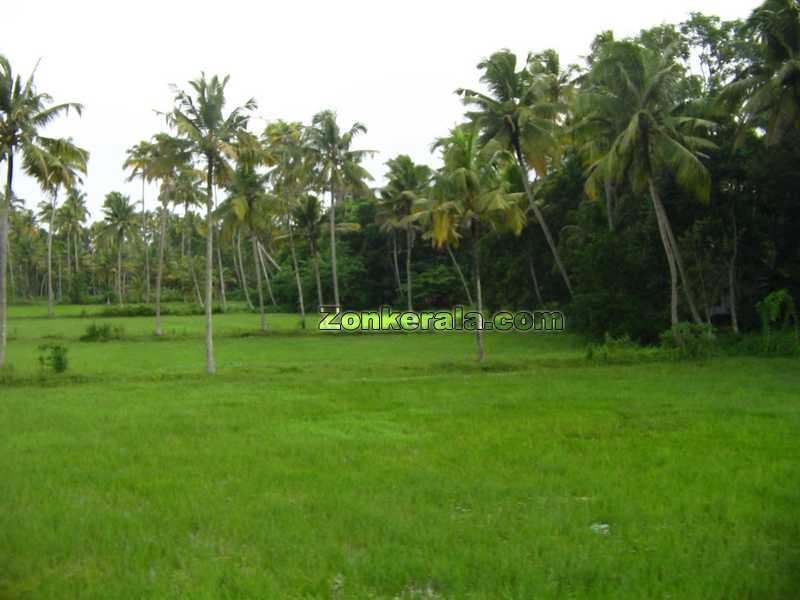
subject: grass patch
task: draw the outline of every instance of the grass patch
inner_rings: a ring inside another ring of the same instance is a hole
[[[65,315],[49,321],[30,313],[10,321],[17,337],[8,347],[14,366],[0,376],[0,598],[224,598],[349,599],[440,598],[473,600],[547,598],[791,598],[800,585],[800,408],[798,359],[719,354],[701,362],[666,360],[586,362],[584,341],[572,337],[493,333],[486,335],[487,365],[474,363],[474,338],[471,334],[342,336],[296,335],[297,315],[269,315],[269,327],[286,335],[239,337],[236,332],[258,328],[258,314],[236,313],[215,317],[218,376],[203,374],[202,316],[168,316],[163,327],[186,335],[156,340],[149,318],[104,318],[141,342],[111,341],[69,345],[69,372],[38,379],[37,348],[49,334],[77,340],[87,323]]]

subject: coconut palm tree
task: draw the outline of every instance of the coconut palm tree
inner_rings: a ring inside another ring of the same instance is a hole
[[[397,249],[394,231],[399,229],[405,233],[406,243],[406,291],[408,311],[412,311],[412,271],[411,266],[416,227],[414,220],[410,218],[427,194],[433,171],[425,165],[416,165],[408,155],[400,155],[386,162],[388,169],[386,176],[387,184],[381,191],[381,203],[384,215],[384,227],[393,233],[393,261],[396,277],[399,281],[399,271],[397,267]]]
[[[715,145],[702,136],[714,123],[685,114],[685,80],[683,71],[670,49],[659,53],[622,42],[626,61],[618,60],[619,52],[609,51],[598,62],[594,68],[614,71],[614,76],[606,78],[609,94],[627,107],[627,117],[622,128],[615,136],[607,152],[590,167],[586,185],[587,192],[597,188],[597,179],[610,178],[616,181],[626,180],[636,192],[649,192],[653,205],[670,272],[671,290],[671,321],[674,326],[678,321],[678,281],[679,277],[693,320],[698,323],[702,322],[693,300],[680,252],[658,190],[657,178],[668,173],[690,193],[702,201],[707,203],[710,190],[710,175],[701,161],[704,150],[714,149]],[[619,114],[622,108],[613,109]]]
[[[233,147],[233,153],[236,159],[236,168],[232,171],[227,187],[228,195],[222,208],[224,212],[233,212],[239,223],[247,229],[250,238],[254,260],[259,304],[260,324],[261,331],[266,331],[267,326],[261,277],[263,265],[259,244],[258,233],[262,225],[260,221],[262,210],[269,197],[266,192],[267,174],[259,172],[258,168],[268,162],[268,154],[256,137],[246,132],[240,132]]]
[[[124,240],[135,238],[138,227],[135,207],[128,197],[118,192],[110,192],[105,198],[102,211],[104,216],[104,233],[107,238],[113,240],[116,246],[117,260],[116,288],[119,305],[123,305],[122,270],[122,259]]]
[[[325,222],[325,218],[320,200],[312,194],[306,193],[298,198],[297,204],[292,211],[292,218],[299,232],[307,241],[314,271],[318,302],[318,309],[324,305],[319,265],[320,260],[319,253],[319,241]]]
[[[446,200],[439,205],[438,222],[432,230],[434,244],[440,246],[450,242],[452,225],[465,229],[472,241],[472,261],[477,309],[482,315],[483,307],[481,280],[480,238],[487,227],[508,226],[517,236],[525,225],[525,212],[520,206],[522,195],[509,192],[509,178],[503,174],[503,157],[507,164],[511,158],[510,154],[498,153],[488,158],[480,143],[480,124],[473,122],[453,128],[448,136],[435,141],[434,148],[441,150],[444,165],[440,171],[439,184]],[[485,355],[482,324],[476,330],[477,360],[483,362]]]
[[[305,329],[305,308],[302,285],[294,238],[294,224],[292,218],[292,212],[297,206],[299,194],[309,185],[311,174],[308,165],[304,159],[304,150],[302,145],[303,127],[301,123],[279,120],[269,124],[264,132],[264,142],[267,149],[272,155],[276,165],[269,175],[279,201],[277,207],[285,226],[288,239],[298,297],[298,303],[301,314],[301,328]]]
[[[736,80],[729,85],[723,94],[723,98],[736,105],[740,105],[743,118],[743,132],[763,118],[767,133],[766,144],[777,143],[787,132],[800,127],[800,27],[800,6],[796,0],[765,0],[751,15],[746,24],[747,28],[756,32],[760,43],[761,60],[756,61]]]
[[[5,365],[7,337],[7,284],[6,280],[7,262],[8,217],[13,196],[13,184],[14,161],[17,154],[21,152],[24,158],[36,145],[40,130],[58,117],[67,114],[71,109],[81,114],[82,106],[76,103],[53,104],[50,95],[36,91],[33,73],[24,83],[14,72],[6,56],[0,55],[0,162],[6,162],[6,176],[4,201],[0,206],[0,369]]]
[[[72,250],[74,254],[74,265],[76,272],[80,269],[80,241],[83,234],[83,226],[89,217],[89,213],[86,202],[86,194],[74,187],[69,189],[67,197],[61,209],[61,231],[67,238],[69,246],[69,240],[72,239]]]
[[[338,125],[336,113],[330,110],[325,110],[314,115],[311,126],[306,129],[305,145],[308,159],[314,167],[324,191],[330,192],[329,231],[331,243],[331,270],[335,306],[340,306],[336,251],[336,204],[338,196],[347,190],[364,189],[366,180],[372,180],[371,176],[361,165],[362,160],[375,152],[368,150],[351,150],[354,137],[367,132],[366,126],[359,122],[354,123],[349,129],[343,132]]]
[[[170,115],[170,122],[174,123],[180,134],[190,141],[192,151],[204,161],[206,173],[206,228],[209,233],[206,237],[205,323],[206,371],[213,374],[216,370],[213,349],[212,310],[213,283],[212,279],[213,263],[214,200],[212,192],[215,180],[215,172],[223,168],[224,156],[230,152],[230,146],[239,132],[246,129],[249,118],[246,113],[255,109],[257,105],[254,99],[248,100],[243,106],[234,108],[226,115],[224,111],[226,102],[225,88],[229,80],[228,76],[221,79],[215,75],[210,80],[202,73],[200,78],[189,82],[193,94],[176,89],[174,109]]]
[[[456,90],[467,106],[472,107],[467,116],[481,124],[482,130],[481,140],[482,146],[491,141],[499,147],[512,153],[522,173],[522,180],[530,208],[542,230],[560,273],[569,293],[573,294],[572,285],[553,237],[535,197],[528,175],[532,167],[539,177],[543,176],[549,167],[557,161],[559,148],[556,137],[557,121],[554,117],[560,109],[547,94],[548,89],[534,73],[529,64],[535,60],[535,55],[529,56],[529,63],[517,71],[517,57],[510,50],[502,50],[479,62],[478,66],[483,72],[480,79],[489,89],[488,95],[475,90],[463,88]]]
[[[154,151],[153,145],[150,141],[144,140],[127,149],[126,153],[127,157],[123,165],[123,169],[128,169],[132,171],[127,181],[132,181],[138,177],[141,181],[141,237],[143,248],[145,275],[145,301],[149,303],[150,293],[149,251],[147,246],[146,223],[145,188],[147,180],[152,178],[150,172]]]
[[[150,156],[146,161],[150,169],[151,176],[161,182],[159,198],[161,204],[159,212],[159,241],[155,299],[156,303],[155,326],[155,336],[161,336],[161,297],[167,220],[169,216],[169,206],[175,199],[174,193],[176,181],[180,174],[190,168],[191,155],[186,141],[163,132],[154,136]]]
[[[46,211],[48,224],[47,279],[48,301],[48,317],[54,317],[54,301],[52,275],[52,259],[53,241],[55,234],[55,219],[57,212],[58,191],[61,187],[70,188],[80,181],[78,173],[86,173],[89,152],[73,144],[72,139],[40,137],[35,144],[30,147],[23,156],[23,165],[25,172],[35,178],[42,189],[51,196],[50,205]]]

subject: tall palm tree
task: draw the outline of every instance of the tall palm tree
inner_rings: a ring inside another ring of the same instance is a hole
[[[757,33],[760,44],[760,60],[754,62],[742,75],[724,90],[723,98],[741,105],[743,117],[743,132],[763,118],[767,133],[766,144],[776,143],[789,131],[800,127],[800,27],[800,6],[796,0],[766,0],[751,14],[746,26]]]
[[[257,169],[268,161],[268,154],[256,137],[246,132],[240,132],[233,147],[233,153],[236,159],[236,167],[233,171],[228,182],[228,194],[224,209],[233,212],[241,224],[246,227],[249,234],[254,260],[259,304],[260,324],[261,331],[266,331],[267,326],[261,277],[263,264],[259,246],[258,232],[262,227],[260,222],[261,212],[267,200],[266,185],[268,176]]]
[[[594,68],[612,70],[613,77],[606,78],[609,96],[626,105],[627,114],[623,128],[617,132],[607,152],[590,167],[586,185],[587,192],[597,188],[597,179],[608,178],[618,181],[626,180],[636,192],[649,192],[653,205],[670,272],[671,290],[671,321],[674,326],[678,321],[678,281],[679,277],[693,320],[698,323],[702,322],[693,300],[680,252],[658,190],[657,177],[669,173],[689,192],[704,202],[708,201],[710,189],[710,175],[701,161],[704,150],[714,149],[715,145],[703,137],[703,133],[712,127],[714,123],[685,114],[685,80],[682,67],[677,63],[671,49],[657,53],[631,44],[621,43],[627,57],[625,61],[618,60],[619,53],[609,51]]]
[[[371,176],[360,164],[365,157],[372,155],[375,151],[365,150],[351,150],[354,137],[367,132],[366,126],[359,122],[354,123],[348,130],[343,132],[338,125],[336,113],[330,110],[325,110],[314,115],[311,126],[306,129],[306,148],[309,159],[316,168],[323,190],[330,192],[329,231],[331,243],[331,270],[335,306],[340,306],[336,250],[336,210],[337,195],[348,189],[364,189],[366,180],[372,180]]]
[[[102,211],[104,216],[104,233],[109,239],[113,239],[116,246],[117,258],[116,289],[119,305],[123,305],[122,272],[122,257],[124,241],[135,237],[138,227],[135,207],[128,197],[118,192],[110,192],[105,198]]]
[[[285,226],[288,239],[298,297],[298,303],[301,314],[301,328],[305,329],[305,306],[300,272],[295,245],[294,227],[292,213],[298,204],[299,194],[303,192],[310,182],[310,174],[309,166],[304,159],[304,152],[302,144],[303,128],[302,123],[279,120],[269,124],[264,132],[264,140],[267,150],[272,154],[275,166],[270,175],[275,190],[280,200],[278,207]]]
[[[37,180],[41,188],[51,195],[51,203],[47,211],[48,227],[47,272],[48,307],[48,317],[54,317],[54,300],[52,276],[52,252],[55,233],[55,219],[57,212],[58,191],[61,187],[70,188],[80,181],[78,173],[86,173],[89,152],[75,145],[70,139],[40,137],[23,156],[23,165],[26,172]]]
[[[150,141],[144,140],[127,149],[126,154],[127,156],[122,169],[132,169],[128,181],[132,181],[139,176],[141,180],[141,236],[143,247],[145,274],[145,301],[149,303],[150,295],[150,282],[149,251],[147,246],[146,223],[145,188],[147,180],[152,178],[150,172],[154,151],[154,146]]]
[[[525,225],[525,213],[519,205],[522,195],[509,192],[508,178],[503,176],[500,162],[502,155],[496,154],[488,160],[480,143],[480,124],[473,122],[453,129],[447,137],[437,140],[433,147],[441,150],[444,165],[441,170],[439,183],[447,200],[439,205],[438,222],[432,231],[434,244],[441,246],[450,241],[451,223],[466,230],[472,241],[472,258],[477,310],[482,314],[483,308],[481,278],[480,240],[485,228],[501,225],[510,227],[517,236]],[[482,326],[476,328],[477,361],[482,362],[485,356]]]
[[[547,93],[548,89],[529,67],[535,56],[529,57],[529,63],[517,72],[517,56],[508,50],[502,50],[479,62],[478,66],[483,72],[480,79],[489,89],[488,95],[472,89],[460,88],[455,92],[463,97],[464,103],[474,109],[466,115],[481,124],[482,130],[481,142],[484,144],[491,140],[499,147],[512,152],[522,173],[522,180],[530,208],[542,230],[560,273],[569,293],[573,294],[572,285],[555,242],[541,210],[535,199],[529,176],[531,166],[540,177],[556,162],[559,152],[555,131],[557,122],[553,115],[559,110]]]
[[[86,202],[86,194],[74,187],[69,190],[68,195],[61,209],[62,217],[62,224],[61,229],[67,238],[67,240],[72,239],[72,248],[74,255],[74,265],[76,272],[80,269],[80,242],[83,232],[83,226],[89,217],[89,213]]]
[[[8,221],[11,201],[14,197],[13,186],[14,158],[20,151],[24,157],[35,145],[41,129],[61,115],[66,115],[71,109],[81,114],[82,106],[76,103],[53,104],[50,95],[36,91],[33,73],[24,83],[19,76],[15,76],[9,61],[5,56],[0,55],[0,162],[6,162],[6,176],[4,200],[0,206],[0,369],[5,365],[7,338],[7,257]]]
[[[189,169],[191,156],[186,141],[169,135],[165,133],[154,135],[151,154],[148,160],[151,176],[161,182],[159,197],[161,205],[159,212],[159,240],[155,299],[156,303],[155,326],[155,336],[161,336],[161,297],[167,220],[169,216],[169,204],[175,200],[175,183],[181,172]]]
[[[320,200],[312,194],[308,193],[299,198],[297,204],[292,211],[292,219],[296,225],[299,232],[307,241],[314,271],[318,303],[318,309],[324,305],[319,265],[320,260],[319,253],[319,242],[322,229],[325,223],[325,218]]]
[[[429,190],[429,186],[432,176],[432,170],[424,165],[416,165],[408,155],[400,155],[387,161],[388,171],[386,175],[387,184],[381,191],[381,203],[385,211],[385,226],[393,231],[399,229],[404,231],[406,240],[406,293],[408,310],[412,312],[412,275],[411,262],[415,236],[415,221],[410,218],[418,206],[425,198]],[[396,242],[393,247],[395,269],[397,269],[396,258]],[[395,276],[399,278],[399,272]]]
[[[206,371],[214,374],[216,370],[213,349],[212,310],[213,283],[212,279],[213,263],[214,200],[212,192],[215,180],[215,172],[223,167],[224,155],[229,153],[231,144],[238,132],[246,129],[248,117],[245,113],[254,110],[257,106],[254,99],[250,99],[241,107],[236,107],[225,116],[225,88],[229,80],[228,76],[221,79],[215,75],[210,80],[202,73],[200,78],[189,82],[193,95],[176,88],[175,102],[176,106],[170,115],[170,121],[176,125],[179,133],[190,141],[193,152],[204,161],[206,172],[206,225],[208,233],[206,243],[205,320]]]

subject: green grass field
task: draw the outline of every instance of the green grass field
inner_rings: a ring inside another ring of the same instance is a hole
[[[125,327],[126,339],[102,343],[78,342],[93,318],[79,317],[84,307],[59,307],[57,319],[47,320],[43,306],[11,307],[9,354],[13,368],[0,389],[0,598],[236,598],[319,599],[402,598],[502,599],[565,598],[796,598],[800,587],[800,369],[793,359],[717,358],[703,362],[662,362],[622,366],[596,366],[583,361],[583,342],[569,335],[493,334],[487,337],[488,362],[483,369],[475,366],[473,337],[467,333],[350,335],[298,332],[296,315],[270,315],[271,334],[257,337],[258,315],[240,312],[215,317],[218,375],[203,375],[202,316],[164,317],[164,340],[151,337],[153,318],[95,319]],[[38,346],[48,340],[69,347],[69,372],[38,382]],[[597,522],[609,525],[608,535],[591,530]]]

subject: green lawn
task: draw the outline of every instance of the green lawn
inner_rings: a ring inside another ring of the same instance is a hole
[[[152,318],[95,319],[125,326],[127,339],[104,343],[78,342],[92,318],[79,317],[82,307],[59,307],[57,319],[47,320],[44,306],[11,307],[11,382],[0,386],[0,598],[270,598],[283,599],[438,598],[469,599],[594,598],[795,598],[800,588],[800,369],[793,359],[720,358],[700,363],[667,362],[625,366],[596,366],[583,362],[583,343],[569,335],[488,334],[486,368],[475,367],[473,338],[467,333],[350,335],[298,332],[295,315],[270,315],[271,334],[254,337],[259,316],[242,312],[215,317],[218,376],[203,375],[202,317],[164,317],[165,340],[151,338]],[[70,372],[40,385],[36,380],[38,344],[54,340],[69,347]],[[590,529],[596,522],[610,525],[608,536]]]

